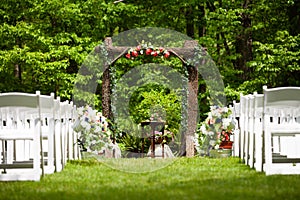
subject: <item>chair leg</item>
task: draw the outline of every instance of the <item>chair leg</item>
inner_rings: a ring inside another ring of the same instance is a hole
[[[5,146],[5,142],[6,141],[2,140],[2,159],[3,157],[2,163],[5,164],[6,164],[6,155]],[[7,172],[6,173],[6,168],[3,168],[2,174],[6,174]]]

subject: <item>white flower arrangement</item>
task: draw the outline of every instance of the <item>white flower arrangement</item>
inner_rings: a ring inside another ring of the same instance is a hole
[[[208,116],[205,121],[201,123],[199,128],[196,134],[195,133],[195,137],[194,141],[196,150],[201,154],[206,154],[209,149],[218,149],[222,147],[222,142],[226,142],[230,141],[230,136],[232,135],[235,128],[235,125],[231,110],[226,107],[211,106],[210,109],[210,113],[209,111]]]
[[[101,154],[105,148],[111,148],[113,144],[110,138],[111,134],[111,132],[108,127],[108,123],[106,118],[102,115],[102,113],[97,111],[97,110],[92,109],[89,105],[84,107],[79,107],[77,110],[77,118],[73,126],[74,130],[79,133],[79,138],[78,138],[83,145],[84,149],[88,152],[94,153],[97,154]]]

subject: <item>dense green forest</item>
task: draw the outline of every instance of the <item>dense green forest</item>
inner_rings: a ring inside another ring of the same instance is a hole
[[[82,63],[91,50],[106,38],[128,30],[140,27],[161,27],[180,32],[196,40],[206,49],[219,68],[225,85],[225,92],[229,102],[233,99],[237,99],[240,92],[247,93],[256,91],[261,92],[263,84],[270,87],[287,86],[300,86],[300,0],[294,0],[236,0],[184,0],[153,0],[149,1],[141,0],[125,0],[121,1],[107,0],[1,0],[0,9],[0,92],[18,91],[31,92],[38,90],[46,94],[52,92],[64,99],[72,99],[74,81]],[[204,83],[200,81],[199,98],[204,101],[206,96]],[[164,87],[159,92],[163,95]],[[132,106],[137,109],[137,105]]]

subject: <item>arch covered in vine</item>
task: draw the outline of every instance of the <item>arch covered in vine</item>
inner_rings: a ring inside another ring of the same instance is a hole
[[[169,48],[165,48],[172,55],[177,57],[187,69],[188,73],[188,89],[187,106],[188,104],[187,113],[187,128],[186,132],[182,138],[182,143],[181,154],[190,157],[194,155],[193,135],[195,132],[197,127],[198,107],[198,70],[196,66],[189,65],[188,60],[193,59],[194,54],[195,50],[198,45],[198,42],[194,40],[185,40],[183,47]],[[109,61],[106,64],[103,72],[102,83],[102,112],[105,117],[110,118],[112,117],[111,102],[111,73],[110,75],[111,66],[119,59],[129,52],[127,51],[133,47],[127,46],[113,46],[112,38],[107,37],[104,42],[105,48],[107,53],[107,57]],[[207,52],[203,51],[204,55]]]

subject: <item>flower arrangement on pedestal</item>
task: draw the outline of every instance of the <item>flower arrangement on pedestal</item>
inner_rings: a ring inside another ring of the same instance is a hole
[[[174,140],[174,136],[173,133],[167,130],[164,130],[164,132],[155,131],[155,142],[156,144],[160,144],[164,143],[165,144],[169,142],[171,140],[173,141]],[[149,140],[151,137],[152,136],[149,136]]]
[[[79,140],[83,145],[84,149],[88,152],[99,154],[103,153],[103,149],[108,148],[112,148],[113,144],[110,138],[111,134],[111,132],[108,127],[108,123],[106,118],[102,115],[102,113],[97,111],[97,110],[92,109],[89,105],[84,107],[79,107],[77,110],[77,119],[74,124],[73,127],[74,131],[80,133]]]
[[[157,123],[157,126],[156,124],[154,132],[155,142],[156,144],[160,144],[164,143],[165,144],[169,142],[174,140],[174,135],[171,131],[167,130],[168,126],[166,123],[166,113],[164,109],[161,105],[155,105],[151,107],[149,111],[150,116],[149,120],[146,120],[146,122],[153,123]],[[148,132],[147,136],[150,141],[153,136],[151,130],[148,130]]]
[[[232,114],[231,110],[226,107],[211,106],[207,117],[205,121],[201,123],[199,128],[196,134],[194,142],[195,142],[195,146],[198,152],[203,155],[209,155],[209,151],[212,149],[222,149],[229,148],[226,143],[233,143],[230,141],[230,137],[233,133],[235,128],[235,123]]]
[[[130,48],[125,56],[126,58],[130,59],[134,59],[140,55],[143,55],[156,57],[167,58],[170,56],[170,52],[165,49],[161,47],[155,47],[149,43],[145,43],[143,40],[142,43],[136,47],[134,48]]]

